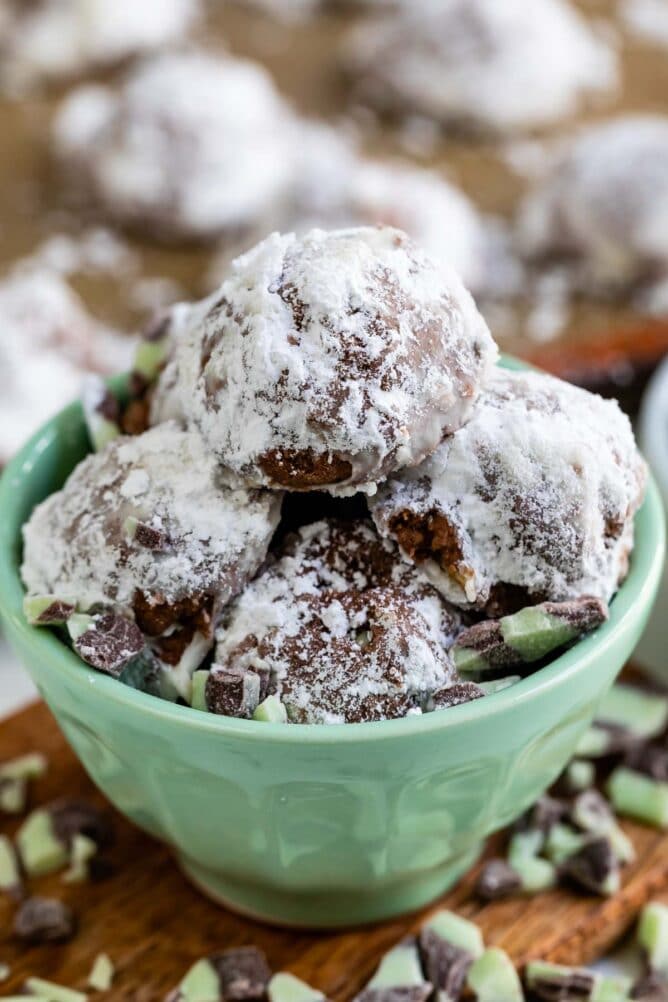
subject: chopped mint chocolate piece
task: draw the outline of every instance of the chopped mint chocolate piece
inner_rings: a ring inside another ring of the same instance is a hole
[[[440,1002],[458,1002],[465,986],[468,973],[475,959],[473,954],[438,935],[433,929],[423,928],[419,936],[420,952],[426,977],[436,990]]]
[[[432,932],[442,939],[470,953],[474,958],[480,956],[484,951],[484,944],[481,930],[476,924],[450,911],[440,910],[430,917],[422,927],[423,932],[427,930]]]
[[[542,833],[543,836],[547,836],[553,827],[561,821],[568,813],[568,805],[559,799],[543,794],[525,814],[519,824],[520,831]],[[540,849],[539,845],[536,851]]]
[[[167,333],[169,324],[162,324],[162,334],[158,336],[146,336],[139,341],[135,354],[133,372],[139,375],[148,383],[154,382],[167,359],[171,339]]]
[[[6,893],[11,897],[19,900],[22,896],[23,892],[21,873],[15,849],[9,837],[5,835],[0,835],[0,890]]]
[[[521,676],[517,675],[509,675],[501,678],[477,682],[478,686],[482,691],[484,695],[491,695],[504,690],[514,685],[521,680]]]
[[[82,393],[82,408],[90,442],[94,451],[98,452],[103,450],[107,445],[121,434],[120,419],[120,408],[117,400],[99,376],[90,374],[84,378]]]
[[[14,815],[23,813],[27,802],[27,782],[22,779],[4,779],[0,777],[0,812],[7,814]]]
[[[668,906],[657,902],[652,902],[643,909],[639,921],[636,936],[638,944],[642,948],[651,971],[668,979]]]
[[[537,961],[526,965],[524,978],[527,989],[538,999],[545,1002],[558,1002],[571,999],[586,1002],[625,1002],[631,998],[631,980],[623,977],[606,977],[583,968],[569,967]]]
[[[0,962],[0,982],[4,981],[8,979],[11,973],[10,967],[6,963]]]
[[[597,759],[626,752],[631,747],[637,742],[631,731],[626,728],[595,722],[583,735],[576,748],[576,754],[581,757],[589,759]]]
[[[48,1002],[88,1002],[88,996],[85,994],[36,977],[31,977],[26,980],[24,987],[25,992],[31,996],[36,996],[40,999],[48,1000]]]
[[[526,856],[513,860],[511,864],[520,879],[520,891],[526,894],[535,894],[556,886],[558,876],[556,868],[550,861],[539,857]]]
[[[26,873],[32,877],[42,876],[63,868],[68,863],[68,850],[66,844],[56,835],[51,814],[48,810],[41,808],[32,812],[24,822],[17,834],[16,839],[21,860]]]
[[[621,766],[614,770],[608,782],[607,791],[614,808],[620,814],[631,817],[658,828],[668,828],[668,782],[659,782],[633,770]]]
[[[248,719],[252,717],[260,702],[261,677],[255,671],[217,666],[210,674],[206,684],[206,703],[213,713]]]
[[[287,723],[288,717],[286,709],[277,695],[269,695],[258,705],[253,714],[253,719],[257,721],[276,723]]]
[[[544,849],[546,857],[556,865],[560,865],[568,858],[581,850],[588,841],[588,836],[576,830],[568,824],[559,823],[553,827],[548,835]]]
[[[95,617],[86,613],[75,613],[68,618],[66,625],[68,633],[73,644],[76,644],[80,637],[95,627]]]
[[[143,634],[137,625],[130,620],[111,612],[107,612],[94,617],[91,625],[76,637],[72,637],[74,649],[86,663],[107,674],[117,677],[122,673],[123,668],[144,651],[145,643]]]
[[[486,901],[494,901],[521,891],[522,881],[519,875],[508,863],[501,859],[494,859],[485,863],[476,881],[475,892],[478,897]]]
[[[104,847],[112,841],[113,831],[108,814],[87,801],[76,799],[64,798],[51,803],[48,808],[51,815],[55,834],[68,849],[72,848],[74,839],[78,835],[82,835],[93,841],[98,847]]]
[[[619,860],[624,863],[631,863],[635,857],[635,851],[630,840],[620,827],[610,805],[597,790],[591,789],[578,795],[573,803],[571,811],[571,817],[574,823],[582,830],[594,834],[607,836]]]
[[[194,964],[183,979],[177,989],[169,994],[165,1002],[217,1002],[221,999],[220,990],[220,981],[217,971],[209,959],[203,958]]]
[[[53,595],[31,595],[25,597],[23,603],[23,612],[28,623],[35,626],[58,625],[63,625],[76,610],[76,602],[69,598],[60,597]]]
[[[608,618],[607,606],[596,598],[584,597],[559,603],[549,602],[527,607],[514,614],[495,620],[483,621],[461,632],[451,650],[455,664],[460,673],[485,672],[507,669],[540,660],[548,654],[601,625]]]
[[[508,861],[512,867],[517,861],[536,856],[541,850],[544,843],[544,833],[538,828],[528,828],[514,833],[510,840],[508,848]]]
[[[220,986],[220,998],[225,1002],[260,1002],[264,998],[271,973],[264,954],[254,946],[231,949],[219,954],[211,955],[210,960],[218,974]]]
[[[400,943],[384,955],[375,974],[366,987],[356,998],[354,1002],[426,1002],[432,993],[434,987],[424,978],[416,942],[412,937]]]
[[[561,862],[561,872],[576,882],[585,889],[604,896],[609,896],[617,892],[620,886],[619,862],[608,837],[595,837],[587,840],[580,849]]]
[[[293,975],[287,972],[279,972],[272,977],[267,987],[267,994],[268,1002],[326,1002],[325,995],[321,992],[311,987]]]
[[[88,986],[94,990],[102,992],[109,991],[113,982],[115,971],[114,965],[107,954],[101,953],[96,958],[88,978]]]
[[[616,683],[605,696],[596,715],[596,722],[623,728],[632,733],[636,739],[648,740],[662,733],[668,724],[668,697],[664,697],[654,692],[648,692],[638,687],[622,683]]]
[[[127,538],[138,546],[156,552],[168,552],[172,547],[172,542],[168,534],[163,528],[154,526],[145,521],[141,521],[130,515],[124,522],[124,531]]]
[[[660,782],[668,782],[668,746],[649,744],[639,744],[628,752],[624,763],[628,768],[641,773]]]
[[[34,896],[25,900],[14,917],[14,933],[20,939],[31,944],[40,944],[66,942],[72,938],[76,930],[76,919],[71,909],[59,900]]]
[[[496,948],[489,948],[474,963],[469,972],[467,982],[468,986],[475,994],[478,1002],[523,1002],[524,996],[521,984],[517,973],[508,956],[503,950]]]
[[[206,686],[209,674],[209,670],[198,670],[193,673],[192,680],[190,704],[192,708],[207,712],[208,708],[206,700]]]
[[[668,979],[653,972],[649,972],[638,980],[634,985],[630,997],[637,1002],[668,1002]]]
[[[90,874],[89,863],[96,854],[98,849],[97,843],[87,836],[78,833],[73,836],[70,852],[70,866],[63,876],[63,881],[67,883],[78,883],[87,880]]]
[[[444,709],[469,702],[482,697],[484,694],[477,683],[468,681],[458,681],[443,687],[433,694],[430,701],[431,708],[435,710]]]
[[[0,779],[19,779],[30,780],[39,778],[46,773],[48,766],[48,762],[44,754],[33,752],[15,758],[11,760],[0,763]]]
[[[590,788],[594,785],[596,778],[596,769],[592,762],[582,759],[574,759],[566,768],[559,781],[559,785],[567,794],[576,794],[584,791]]]

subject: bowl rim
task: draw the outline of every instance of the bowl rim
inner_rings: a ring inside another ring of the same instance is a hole
[[[11,514],[0,521],[0,611],[10,640],[18,636],[39,663],[51,665],[71,684],[82,690],[96,690],[102,700],[169,722],[171,726],[189,728],[240,739],[279,743],[327,745],[404,736],[408,738],[481,720],[528,703],[535,696],[546,693],[571,680],[595,660],[606,656],[636,617],[649,608],[662,573],[666,530],[660,493],[650,473],[645,499],[635,516],[636,532],[629,574],[610,603],[610,617],[606,623],[545,666],[505,690],[443,710],[397,719],[360,723],[287,725],[234,718],[207,713],[146,694],[86,666],[51,630],[28,625],[22,611],[24,592],[16,551],[21,552],[21,527],[16,516],[21,490],[39,468],[40,457],[61,434],[59,425],[67,420],[84,423],[80,402],[75,401],[48,420],[7,464],[0,480],[0,512]],[[524,368],[516,359],[507,358],[507,367]],[[118,385],[121,376],[111,382]]]

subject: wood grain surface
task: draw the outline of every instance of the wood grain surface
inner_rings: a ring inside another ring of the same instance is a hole
[[[252,943],[264,948],[273,969],[288,969],[323,991],[332,1002],[347,1002],[372,974],[382,953],[408,932],[416,930],[433,908],[447,906],[480,923],[488,943],[503,946],[519,965],[536,956],[565,963],[587,963],[607,951],[630,926],[643,903],[668,891],[668,837],[637,825],[624,824],[638,851],[638,862],[625,871],[622,891],[609,901],[560,890],[527,899],[518,898],[482,906],[470,897],[475,870],[438,903],[420,914],[367,928],[329,934],[275,929],[246,920],[212,904],[193,889],[179,871],[168,850],[116,815],[114,844],[109,854],[113,872],[103,881],[68,886],[56,875],[31,882],[30,892],[56,896],[69,903],[79,916],[80,930],[73,941],[63,946],[25,947],[14,940],[11,927],[15,904],[0,896],[0,962],[9,963],[13,975],[0,989],[4,995],[18,990],[27,976],[35,975],[83,990],[95,956],[105,950],[118,968],[113,990],[93,996],[101,1001],[160,1002],[195,960],[210,951]],[[81,796],[104,803],[75,759],[45,705],[37,703],[0,725],[0,761],[37,748],[49,755],[49,773],[33,787],[33,803],[43,803],[60,796]],[[1,820],[0,831],[11,834],[18,823]]]

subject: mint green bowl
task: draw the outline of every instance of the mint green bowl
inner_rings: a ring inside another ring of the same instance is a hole
[[[476,859],[487,835],[514,820],[557,777],[644,628],[661,573],[664,549],[664,519],[654,483],[637,518],[637,539],[630,574],[612,604],[610,622],[545,668],[510,689],[475,702],[420,717],[375,723],[331,726],[265,724],[210,715],[157,700],[86,668],[51,632],[29,627],[22,616],[21,527],[35,505],[60,486],[88,448],[79,404],[71,405],[43,427],[6,469],[0,485],[0,610],[7,636],[92,779],[120,811],[157,838],[171,845],[186,874],[207,894],[237,910],[274,923],[323,928],[379,920],[420,907],[443,893]]]

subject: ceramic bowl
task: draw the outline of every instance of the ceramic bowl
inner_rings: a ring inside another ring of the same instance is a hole
[[[471,703],[418,717],[364,724],[328,726],[267,724],[216,716],[157,700],[87,668],[51,631],[29,627],[22,614],[21,527],[36,504],[58,488],[88,449],[80,405],[71,405],[43,427],[6,469],[0,485],[0,609],[6,633],[89,775],[115,806],[140,827],[171,846],[185,873],[210,896],[234,909],[274,923],[322,928],[378,920],[419,907],[442,894],[476,859],[487,835],[513,821],[557,777],[592,719],[598,703],[634,647],[647,619],[663,566],[664,518],[658,492],[652,482],[636,523],[637,540],[629,576],[612,603],[609,622],[546,667],[507,690]]]

